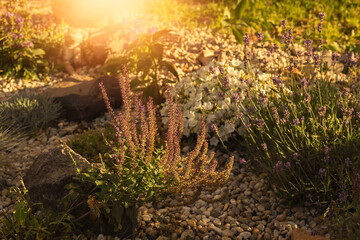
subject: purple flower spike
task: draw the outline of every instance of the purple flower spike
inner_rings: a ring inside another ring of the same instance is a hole
[[[325,12],[322,12],[318,14],[319,20],[322,22],[323,21],[325,16],[326,16]]]
[[[279,161],[273,166],[273,172],[278,173],[282,171],[282,163],[283,162]]]
[[[287,26],[287,20],[284,19],[280,21],[280,26],[283,26],[286,30]]]
[[[289,162],[284,163],[284,166],[286,169],[290,169],[291,165],[292,164],[288,161]]]
[[[350,158],[348,157],[346,158],[345,159],[345,163],[348,168],[351,162]]]
[[[326,173],[326,171],[323,167],[321,170],[320,168],[318,173],[320,177],[324,177]]]
[[[261,42],[264,40],[264,33],[258,33],[257,35],[257,39],[260,43]]]
[[[245,46],[249,46],[250,44],[250,38],[248,33],[245,33],[244,37],[243,35],[243,41]]]
[[[266,151],[268,148],[267,149],[267,144],[266,143],[262,143],[261,145],[264,150]]]

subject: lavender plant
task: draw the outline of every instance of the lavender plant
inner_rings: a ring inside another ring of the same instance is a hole
[[[304,66],[310,66],[312,70],[303,75],[301,79],[290,74],[291,78],[286,80],[280,72],[272,78],[276,86],[273,90],[280,96],[278,98],[270,95],[252,96],[250,106],[240,105],[242,112],[250,107],[253,111],[240,114],[240,120],[247,130],[245,136],[250,156],[254,164],[253,170],[257,172],[266,172],[269,179],[276,186],[278,195],[292,203],[303,203],[307,206],[313,205],[319,208],[327,208],[333,200],[342,207],[345,203],[355,201],[349,194],[356,185],[360,174],[357,166],[360,154],[360,131],[358,126],[360,118],[360,96],[356,89],[350,90],[351,84],[339,89],[334,83],[335,79],[329,78],[323,71],[322,54],[313,50],[312,41],[306,40],[305,44],[307,51],[306,55],[308,60]],[[283,40],[285,50],[292,47],[291,31],[286,30]],[[296,63],[293,57],[289,55],[294,60],[289,61],[288,71],[292,73]],[[320,14],[320,21],[324,19],[324,14]],[[295,67],[301,68],[305,67],[299,64]],[[290,90],[285,90],[285,84]],[[321,32],[321,26],[317,29]],[[282,25],[286,28],[284,21]]]

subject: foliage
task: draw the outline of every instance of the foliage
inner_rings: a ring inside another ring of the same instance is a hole
[[[327,207],[334,200],[341,206],[347,199],[350,192],[360,174],[356,167],[360,154],[358,147],[360,134],[358,126],[360,118],[360,96],[358,92],[350,90],[351,85],[344,85],[342,90],[334,84],[337,76],[327,74],[328,68],[324,63],[321,52],[313,52],[312,40],[304,40],[306,51],[307,60],[304,67],[295,58],[289,55],[288,68],[290,72],[290,80],[285,81],[281,70],[272,78],[276,86],[273,91],[280,96],[263,95],[253,96],[250,106],[240,105],[242,112],[239,116],[242,123],[246,128],[245,138],[251,158],[253,159],[255,172],[265,172],[272,183],[276,186],[279,195],[293,203],[302,203],[315,205],[319,207]],[[290,53],[292,46],[292,32],[286,26],[286,21],[282,20],[281,25],[285,28],[282,36],[283,48]],[[295,74],[295,68],[306,68],[313,70],[301,73],[302,78]],[[321,33],[324,13],[319,13],[320,23],[317,31]],[[357,59],[348,56],[348,61],[353,61],[352,68],[358,68]],[[333,57],[333,63],[339,60]],[[288,89],[284,88],[284,84],[288,85]],[[251,111],[244,112],[251,107]],[[321,44],[318,49],[322,48]]]
[[[165,84],[170,83],[174,83],[175,81],[165,78],[161,78],[159,72],[165,67],[172,75],[178,79],[178,75],[174,67],[168,62],[163,59],[164,46],[159,42],[161,38],[169,34],[170,31],[166,30],[156,31],[156,29],[152,29],[149,33],[138,36],[135,40],[125,47],[123,55],[116,57],[110,57],[101,70],[107,73],[116,74],[120,72],[122,64],[126,64],[129,70],[136,72],[137,77],[131,81],[131,86],[134,91],[140,91],[154,98],[155,103],[163,102],[163,93]]]
[[[187,157],[181,157],[179,144],[182,134],[182,118],[180,108],[176,109],[175,105],[171,102],[169,110],[168,132],[167,132],[165,145],[157,146],[155,142],[157,135],[155,109],[151,97],[146,105],[143,105],[138,97],[130,92],[130,81],[125,69],[123,69],[123,77],[118,78],[124,104],[124,110],[116,115],[111,107],[103,83],[100,87],[108,110],[113,119],[116,141],[108,141],[111,150],[109,156],[113,159],[113,164],[100,170],[101,174],[95,170],[91,173],[79,174],[79,181],[90,187],[85,189],[82,185],[73,184],[69,186],[70,192],[69,198],[91,199],[90,212],[95,219],[104,218],[114,226],[113,232],[120,231],[126,222],[124,218],[124,212],[129,208],[137,208],[144,202],[156,199],[164,193],[180,193],[189,188],[200,190],[218,186],[224,183],[228,177],[233,163],[233,157],[227,164],[225,169],[219,172],[215,171],[217,161],[213,160],[214,155],[207,156],[207,144],[205,140],[205,127],[204,122],[195,148]],[[133,223],[132,228],[136,228],[136,215],[129,218]],[[168,89],[168,99],[172,98]]]
[[[19,133],[18,130],[14,129],[9,129],[5,127],[1,126],[0,127],[0,151],[6,150],[10,150],[12,148],[16,146],[24,140],[24,138],[23,134]],[[0,120],[1,123],[2,121],[3,120]]]
[[[35,47],[32,38],[34,31],[31,21],[30,13],[26,9],[26,1],[22,0],[9,0],[6,4],[6,12],[1,16],[0,27],[0,68],[1,72],[6,78],[13,77],[22,77],[28,79],[38,79],[38,73],[47,71],[46,63],[42,60],[45,53],[42,49]]]
[[[39,95],[32,93],[22,93],[14,96],[10,99],[1,103],[0,104],[0,114],[2,117],[2,123],[4,127],[11,128],[19,129],[19,128],[28,132],[35,131],[47,127],[50,123],[58,118],[61,108],[59,104],[54,102],[54,100],[44,95]]]
[[[354,168],[353,176],[352,201],[347,203],[342,207],[340,207],[333,201],[325,215],[329,217],[330,229],[332,239],[347,239],[345,240],[355,239],[359,236],[360,232],[360,181],[358,173],[358,163]]]
[[[108,126],[105,130],[100,130],[96,129],[94,130],[90,130],[74,137],[65,143],[78,154],[79,154],[91,162],[100,163],[101,159],[99,155],[100,154],[105,162],[110,161],[110,157],[105,155],[109,150],[108,146],[104,140],[104,137],[108,141],[114,141],[116,140],[114,136],[115,131],[112,126]]]
[[[49,210],[45,210],[42,204],[36,204],[32,203],[28,195],[27,190],[23,182],[21,187],[13,187],[10,192],[16,200],[14,207],[13,214],[9,216],[6,212],[1,212],[0,217],[0,236],[4,239],[26,240],[31,239],[48,239],[52,236],[56,236],[56,234],[67,234],[71,233],[72,226],[71,225],[71,215],[67,214],[66,212],[57,214]]]

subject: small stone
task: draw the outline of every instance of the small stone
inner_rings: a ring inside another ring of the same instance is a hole
[[[228,229],[226,229],[222,232],[222,236],[225,237],[232,237],[234,235],[232,231]]]
[[[286,215],[282,214],[281,214],[277,216],[277,220],[281,222],[286,220]]]
[[[188,219],[187,222],[188,225],[193,228],[196,228],[196,221],[192,219]]]
[[[106,238],[103,234],[99,234],[101,235],[98,235],[97,240],[106,240]]]
[[[249,239],[251,237],[251,233],[246,231],[241,233],[240,232],[240,236],[243,238],[241,239]]]
[[[219,228],[213,225],[209,227],[211,228],[210,229],[215,231],[217,234],[222,235],[222,230]]]
[[[190,239],[194,239],[195,237],[195,235],[193,231],[189,229],[189,230],[184,231],[181,235],[180,239],[183,240]]]
[[[264,206],[259,204],[257,207],[258,211],[261,212],[265,211],[265,207]]]
[[[143,215],[142,218],[145,222],[150,222],[152,217],[149,215]]]
[[[217,218],[216,217],[213,221],[213,223],[217,226],[221,226],[221,221]]]

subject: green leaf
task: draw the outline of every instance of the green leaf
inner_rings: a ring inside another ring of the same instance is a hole
[[[152,36],[152,40],[155,41],[156,41],[160,38],[170,33],[171,31],[172,30],[168,30],[164,29],[166,30],[162,30],[155,32]]]
[[[45,53],[45,51],[43,49],[39,48],[33,50],[33,55],[35,56],[40,55],[44,55]]]
[[[248,4],[248,0],[240,0],[240,1],[236,7],[235,10],[235,19],[240,19],[244,12]]]
[[[180,81],[179,75],[178,75],[177,71],[173,65],[167,62],[163,62],[165,61],[161,62],[162,65],[177,78],[178,81]]]
[[[155,44],[151,46],[151,56],[159,61],[161,61],[161,60],[163,56],[163,45],[161,44]]]
[[[243,42],[242,34],[237,28],[233,27],[231,28],[233,33],[233,34],[238,42],[241,43]]]

